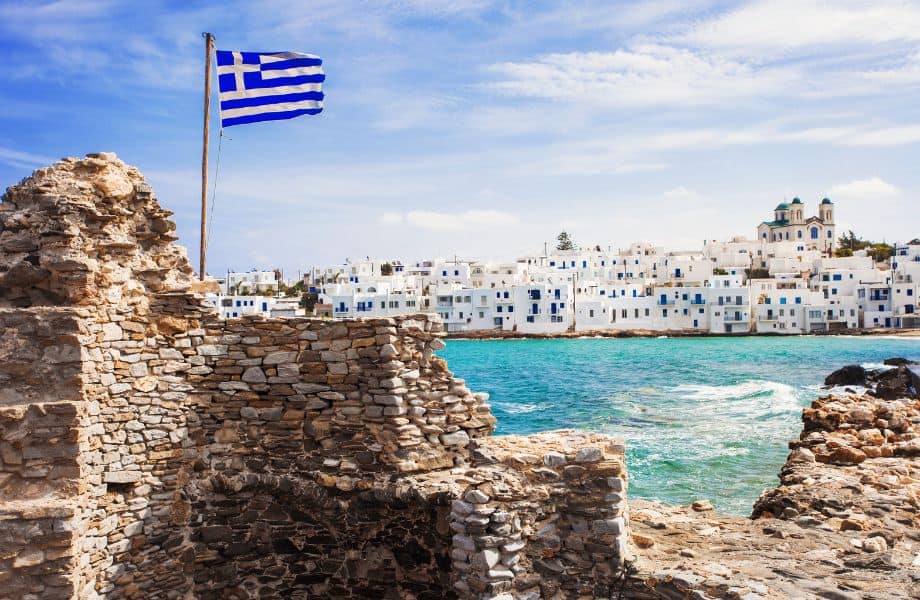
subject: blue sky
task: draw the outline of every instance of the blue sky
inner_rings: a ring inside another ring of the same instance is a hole
[[[327,76],[325,111],[321,116],[229,128],[225,132],[209,256],[209,271],[279,266],[289,271],[366,256],[405,258],[452,256],[504,259],[539,250],[564,227],[580,242],[618,247],[643,239],[674,248],[698,247],[703,239],[753,233],[781,200],[799,195],[811,213],[820,197],[830,195],[837,205],[837,222],[865,237],[905,240],[920,234],[920,2],[807,1],[699,2],[532,2],[472,0],[189,2],[52,1],[0,2],[0,186],[6,187],[56,158],[109,150],[143,170],[164,205],[175,212],[183,245],[197,258],[204,30],[215,34],[219,49],[258,51],[294,50],[322,55]]]

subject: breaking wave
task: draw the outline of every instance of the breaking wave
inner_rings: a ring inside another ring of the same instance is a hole
[[[863,369],[870,370],[880,371],[884,371],[891,370],[897,367],[890,365],[885,365],[884,363],[870,362],[869,362],[859,364]]]
[[[770,381],[751,380],[735,384],[719,386],[684,384],[673,389],[684,398],[701,402],[771,398],[777,400],[779,404],[794,406],[798,406],[798,401],[795,390],[791,385]]]

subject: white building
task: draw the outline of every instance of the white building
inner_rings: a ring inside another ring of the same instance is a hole
[[[219,280],[221,293],[225,295],[256,295],[262,293],[277,293],[281,277],[279,272],[271,270],[253,270],[245,272],[228,272],[225,278]]]
[[[788,241],[804,243],[808,249],[821,251],[830,254],[835,245],[834,205],[829,199],[824,197],[818,208],[818,215],[805,218],[804,213],[804,205],[800,199],[796,197],[791,203],[781,203],[774,210],[774,220],[760,224],[757,229],[758,239],[765,242],[773,242]]]
[[[920,239],[907,244],[896,244],[894,254],[891,260],[891,285],[892,291],[891,296],[893,327],[916,328],[920,327]]]
[[[206,294],[203,300],[216,308],[220,319],[235,318],[250,315],[272,316],[272,309],[280,299],[268,296],[230,295]]]

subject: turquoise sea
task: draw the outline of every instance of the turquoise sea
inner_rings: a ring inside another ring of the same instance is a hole
[[[631,496],[684,504],[706,497],[722,511],[746,516],[762,490],[776,485],[778,472],[788,453],[787,441],[797,437],[801,429],[801,409],[822,393],[821,385],[826,374],[845,364],[877,365],[890,356],[920,359],[920,338],[871,337],[788,337],[504,340],[488,341],[449,340],[441,353],[456,376],[465,379],[472,390],[490,392],[492,408],[498,419],[497,434],[526,433],[563,428],[589,429],[615,435],[626,440]]]

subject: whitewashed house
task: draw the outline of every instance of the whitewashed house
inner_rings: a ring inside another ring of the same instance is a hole
[[[920,242],[910,244],[896,244],[894,254],[891,259],[892,273],[891,286],[892,290],[891,295],[893,327],[916,328],[920,327]]]
[[[222,278],[221,291],[222,295],[252,295],[262,293],[272,294],[278,291],[280,279],[280,273],[272,270],[253,270],[245,272],[228,272],[225,278]]]
[[[211,294],[206,294],[204,300],[216,309],[220,319],[234,318],[251,315],[271,316],[271,310],[279,300],[274,297],[266,296],[233,295]]]
[[[714,276],[709,285],[709,296],[708,300],[710,324],[710,333],[745,333],[751,330],[750,306],[750,289],[741,283],[741,279],[737,276]]]

